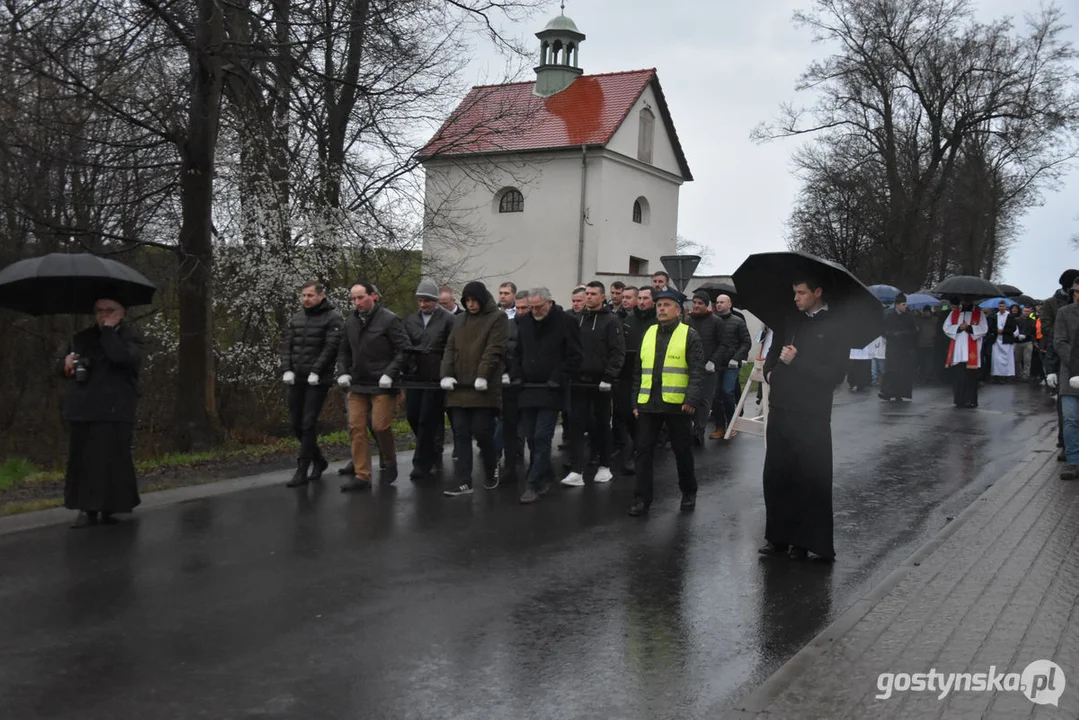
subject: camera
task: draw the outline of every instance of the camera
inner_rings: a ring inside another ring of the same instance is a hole
[[[79,357],[74,360],[74,377],[77,382],[87,382],[89,378],[90,362],[88,358]]]

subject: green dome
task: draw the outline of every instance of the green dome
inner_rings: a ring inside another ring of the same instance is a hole
[[[559,31],[568,31],[580,34],[580,32],[574,22],[568,17],[564,15],[560,15],[551,20],[544,29],[546,31],[554,30]]]

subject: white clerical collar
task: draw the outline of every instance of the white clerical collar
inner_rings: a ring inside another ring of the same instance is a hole
[[[823,305],[816,310],[811,312],[806,310],[806,316],[813,317],[817,314],[822,311],[828,310],[828,304],[824,303]]]

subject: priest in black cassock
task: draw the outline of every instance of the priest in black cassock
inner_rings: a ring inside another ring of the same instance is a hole
[[[878,397],[889,402],[896,400],[910,401],[912,397],[913,377],[917,367],[918,340],[919,330],[915,317],[907,309],[906,295],[900,293],[895,300],[893,309],[885,315],[883,336],[886,341],[886,353],[885,372]]]
[[[767,514],[765,535],[767,542],[759,551],[767,555],[787,554],[792,559],[806,559],[810,553],[822,559],[834,560],[832,497],[832,449],[830,421],[834,389],[844,379],[849,350],[842,317],[826,303],[821,285],[811,277],[793,282],[794,303],[796,308],[782,328],[777,331],[763,368],[766,381],[770,384],[769,412],[766,431],[767,447],[764,469],[764,494]]]

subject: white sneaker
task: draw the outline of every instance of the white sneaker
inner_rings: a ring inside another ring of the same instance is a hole
[[[594,479],[594,483],[607,483],[613,479],[613,474],[609,468],[600,466],[597,470]]]
[[[570,472],[566,477],[561,480],[561,484],[566,486],[579,487],[584,485],[584,479],[581,473],[574,472]]]

